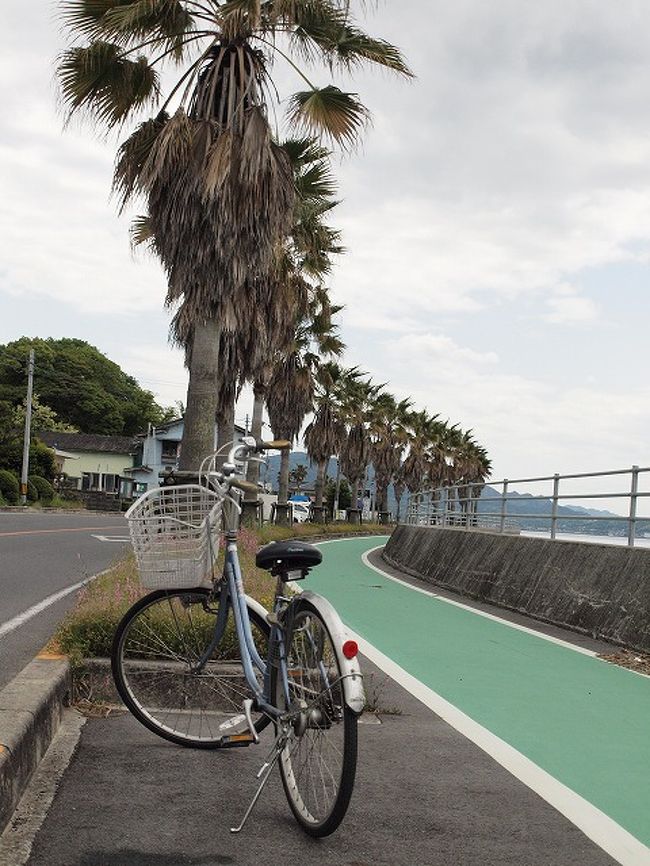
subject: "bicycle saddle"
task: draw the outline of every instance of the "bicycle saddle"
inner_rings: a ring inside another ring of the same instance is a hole
[[[289,572],[299,571],[303,572],[302,577],[304,577],[309,569],[322,561],[322,552],[314,546],[298,541],[283,541],[281,542],[271,542],[260,549],[256,555],[256,565],[260,568],[268,570],[274,575],[283,575]],[[298,579],[292,573],[291,579]]]

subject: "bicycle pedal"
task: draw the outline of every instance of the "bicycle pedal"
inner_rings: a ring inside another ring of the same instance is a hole
[[[221,748],[227,748],[246,747],[256,742],[252,735],[248,733],[244,734],[232,735],[227,735],[221,738]]]

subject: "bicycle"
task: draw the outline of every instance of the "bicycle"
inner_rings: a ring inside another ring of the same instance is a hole
[[[277,578],[271,612],[245,594],[237,547],[240,507],[235,491],[259,491],[241,477],[247,462],[266,450],[291,447],[287,441],[257,442],[250,436],[236,441],[220,471],[216,471],[215,454],[204,460],[198,483],[158,488],[143,495],[126,513],[142,582],[154,590],[131,606],[118,625],[113,642],[111,661],[116,688],[129,711],[152,732],[179,745],[202,748],[247,747],[260,741],[259,734],[272,722],[275,732],[274,742],[258,775],[259,785],[235,833],[242,831],[275,765],[279,766],[283,787],[294,816],[307,833],[318,838],[334,832],[345,816],[353,790],[357,759],[357,720],[366,703],[356,641],[349,639],[332,604],[312,591],[290,596],[286,584],[304,578],[323,558],[318,548],[296,541],[270,543],[256,553],[256,564]],[[214,572],[223,516],[225,532],[224,566],[220,579]]]

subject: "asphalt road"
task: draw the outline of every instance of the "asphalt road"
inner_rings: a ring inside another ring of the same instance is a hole
[[[268,728],[259,746],[225,752],[196,751],[177,747],[156,738],[126,714],[86,722],[79,747],[61,781],[53,805],[35,841],[27,866],[250,866],[275,861],[292,866],[614,866],[614,861],[562,816],[480,750],[364,659],[362,663],[368,686],[377,692],[381,725],[371,716],[360,726],[359,761],[354,794],[348,815],[336,833],[323,840],[311,840],[297,827],[275,771],[245,830],[236,837],[228,829],[239,822],[256,787],[255,774],[266,756],[272,738]]]
[[[647,679],[603,663],[568,633],[542,636],[534,623],[511,623],[396,583],[361,562],[360,555],[379,542],[376,538],[327,543],[324,565],[306,582],[330,597],[367,647],[379,660],[406,688],[364,659],[367,690],[382,722],[361,725],[358,777],[351,809],[336,834],[318,842],[305,837],[292,818],[276,774],[243,835],[234,838],[228,830],[241,816],[255,788],[255,773],[266,756],[270,735],[267,729],[261,747],[221,753],[185,750],[155,738],[128,715],[118,713],[106,719],[90,719],[82,729],[79,747],[62,775],[54,801],[32,845],[28,866],[215,866],[219,864],[254,864],[277,856],[286,864],[314,863],[335,866],[592,866],[650,864],[647,816],[647,720],[650,710]],[[436,688],[436,710],[428,699]]]
[[[48,603],[52,597],[107,568],[124,550],[126,542],[100,540],[94,536],[125,540],[128,533],[126,523],[121,514],[73,513],[0,512],[0,688],[24,667],[49,640],[58,623],[73,604],[76,593],[72,592],[57,601]],[[46,605],[37,612],[32,609],[42,603]]]

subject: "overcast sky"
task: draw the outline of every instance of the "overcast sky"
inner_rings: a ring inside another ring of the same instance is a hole
[[[369,30],[401,45],[418,78],[410,84],[382,73],[359,75],[354,84],[375,118],[361,150],[337,163],[342,202],[335,215],[348,249],[331,281],[336,300],[346,305],[340,321],[349,364],[358,364],[401,397],[472,429],[491,454],[496,478],[649,465],[650,395],[648,323],[650,306],[650,8],[646,0],[490,0],[384,0],[365,22]],[[168,404],[185,399],[186,379],[180,354],[168,348],[163,274],[152,260],[129,253],[128,219],[119,219],[109,193],[116,140],[102,141],[81,125],[63,131],[53,82],[52,59],[64,45],[51,2],[4,0],[0,82],[3,110],[0,120],[0,343],[24,336],[80,337],[92,343]],[[281,86],[302,86],[281,74]]]

